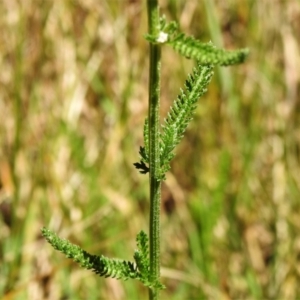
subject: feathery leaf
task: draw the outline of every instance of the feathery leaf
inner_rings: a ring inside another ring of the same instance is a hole
[[[139,171],[142,174],[147,174],[149,171],[149,167],[145,164],[149,164],[149,127],[148,120],[146,117],[144,125],[144,129],[143,134],[145,147],[140,147],[139,153],[140,155],[140,162],[137,162],[133,164]]]
[[[187,36],[183,33],[179,33],[173,37],[169,38],[167,43],[183,56],[197,60],[204,65],[212,64],[216,65],[227,66],[241,63],[245,60],[249,53],[249,49],[242,49],[230,51],[225,50],[216,48],[211,42],[207,43],[203,43],[199,41],[192,37]]]
[[[135,263],[136,261],[137,268],[141,275],[141,280],[145,286],[151,286],[150,280],[149,275],[150,277],[150,271],[149,252],[148,237],[145,232],[141,231],[137,236],[136,238],[137,246],[137,250],[135,250],[134,257]]]
[[[137,249],[134,254],[134,258],[137,265],[137,267],[140,273],[141,273],[143,277],[148,278],[149,274],[149,252],[148,237],[145,232],[141,231],[137,236],[136,240],[137,244]]]
[[[170,168],[170,162],[174,155],[173,151],[182,138],[196,108],[196,103],[201,96],[207,91],[207,87],[213,74],[213,68],[211,65],[205,66],[201,66],[199,62],[195,68],[194,67],[193,73],[189,75],[185,83],[185,90],[180,90],[180,93],[172,106],[162,127],[162,131],[160,139],[161,179],[165,179],[165,174]]]
[[[80,266],[92,271],[99,275],[99,276],[110,277],[117,279],[127,280],[128,278],[135,279],[140,279],[141,275],[137,270],[135,265],[133,262],[117,259],[111,259],[106,257],[102,255],[98,256],[96,255],[92,255],[80,248],[79,246],[75,245],[64,239],[59,238],[55,233],[48,229],[42,228],[41,230],[42,234],[46,239],[53,247],[55,249],[61,252],[66,255],[66,257],[73,259],[73,261],[77,262]]]
[[[137,162],[133,164],[136,168],[137,169],[138,169],[141,174],[147,174],[149,171],[149,167],[145,164],[143,160],[139,161],[141,162]],[[144,154],[144,148],[142,147],[140,147],[140,151],[139,152],[142,158],[143,153],[142,155],[143,152]]]
[[[144,142],[145,146],[144,147],[144,155],[142,156],[143,160],[145,163],[149,163],[149,125],[148,118],[145,119],[145,120],[143,132]]]
[[[119,259],[114,259],[108,258],[102,255],[99,256],[90,254],[78,246],[71,243],[67,240],[59,237],[52,231],[46,228],[42,228],[41,233],[52,246],[55,249],[61,252],[84,268],[92,271],[102,277],[109,277],[122,280],[135,279],[139,280],[146,286],[150,288],[157,288],[161,289],[165,287],[159,282],[151,282],[149,275],[150,273],[148,249],[149,247],[148,242],[148,238],[145,232],[141,231],[137,236],[136,240],[137,244],[137,249],[134,255],[135,263]]]

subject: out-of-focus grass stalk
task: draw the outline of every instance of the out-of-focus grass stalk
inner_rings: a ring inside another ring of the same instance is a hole
[[[24,41],[24,35],[25,21],[22,9],[19,10],[20,18],[18,28],[18,38],[15,55],[13,94],[14,137],[9,160],[14,190],[13,191],[11,223],[11,234],[5,246],[8,252],[13,254],[13,259],[8,262],[6,284],[6,290],[10,290],[14,285],[17,279],[18,273],[18,269],[21,263],[23,238],[23,229],[24,224],[18,220],[18,207],[20,204],[20,182],[18,174],[18,167],[17,165],[18,157],[22,144],[21,140],[23,124],[22,105],[22,98],[21,94],[23,77],[23,65],[24,59],[23,55]]]
[[[230,68],[216,67],[218,75],[222,88],[222,90],[225,96],[228,97],[229,103],[229,113],[233,116],[237,115],[239,108],[239,101],[235,96],[233,92],[233,82],[231,73]],[[206,12],[208,24],[210,35],[214,44],[219,48],[223,48],[223,41],[220,26],[219,18],[216,17],[216,12],[217,10],[213,1],[208,0],[204,0],[204,5]]]

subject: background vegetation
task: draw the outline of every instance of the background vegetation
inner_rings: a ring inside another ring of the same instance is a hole
[[[122,0],[56,1],[4,0],[0,2],[0,138],[0,299],[144,299],[148,291],[134,280],[123,283],[113,279],[106,280],[80,268],[52,249],[40,236],[40,228],[45,225],[92,253],[131,259],[138,230],[148,230],[148,177],[139,174],[132,164],[138,160],[138,150],[142,142],[143,119],[147,113],[148,46],[142,35],[147,32],[146,1]],[[201,101],[193,122],[180,146],[163,188],[162,243],[162,281],[168,288],[162,292],[162,299],[300,299],[300,96],[300,0],[229,1],[217,0],[160,0],[162,11],[170,19],[178,20],[183,31],[196,37],[230,49],[248,46],[252,54],[245,64],[237,67],[217,69],[208,93]],[[193,64],[168,49],[163,49],[162,115],[166,112]]]

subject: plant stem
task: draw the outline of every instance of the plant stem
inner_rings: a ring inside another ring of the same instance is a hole
[[[159,175],[160,167],[159,138],[159,123],[160,95],[160,71],[161,63],[160,59],[161,55],[161,50],[159,45],[155,44],[150,44],[150,55],[149,88],[149,108],[148,112],[149,128],[149,164],[150,170],[149,174],[150,186],[150,216],[149,233],[150,255],[150,274],[152,282],[159,282],[160,274],[160,213],[161,191],[161,184],[158,179]],[[157,0],[147,0],[148,26],[149,34],[153,36],[158,36],[160,28],[159,27],[159,9]],[[155,288],[149,289],[149,300],[159,299],[159,289]]]

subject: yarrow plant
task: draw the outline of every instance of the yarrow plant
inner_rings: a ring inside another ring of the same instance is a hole
[[[182,139],[185,131],[193,116],[199,99],[205,94],[213,74],[214,65],[227,66],[242,63],[248,55],[248,50],[244,49],[233,51],[228,51],[216,48],[211,42],[203,43],[192,37],[180,32],[176,22],[167,23],[166,19],[159,14],[158,0],[147,0],[147,6],[149,31],[145,38],[150,43],[149,97],[149,104],[148,115],[144,124],[144,145],[139,149],[140,160],[133,165],[143,174],[149,173],[150,197],[149,237],[144,231],[138,233],[136,238],[137,248],[134,253],[132,261],[128,261],[89,254],[78,246],[72,244],[68,241],[60,238],[49,229],[42,228],[42,234],[53,247],[78,263],[82,267],[91,270],[100,276],[124,280],[131,279],[136,279],[149,288],[149,299],[159,299],[159,291],[165,287],[160,281],[160,217],[161,183],[166,178],[166,174],[170,168],[170,162],[175,157],[174,150]],[[163,123],[159,124],[161,48],[165,46],[169,46],[184,57],[195,60],[195,66],[192,73],[188,75],[183,87],[180,91]]]

